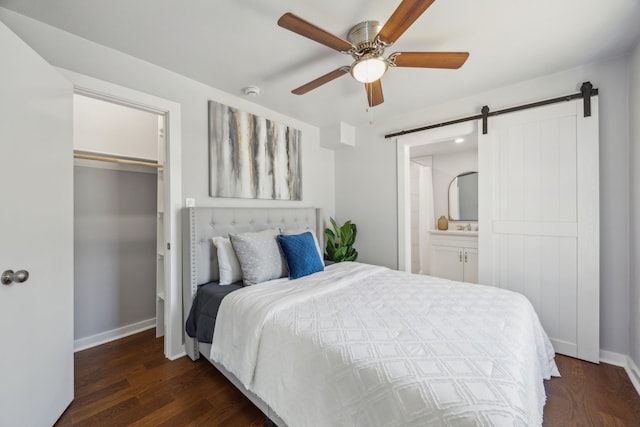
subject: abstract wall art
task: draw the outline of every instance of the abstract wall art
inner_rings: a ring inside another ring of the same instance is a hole
[[[301,131],[287,126],[210,100],[208,104],[209,124],[209,151],[210,195],[214,197],[245,198],[283,200],[302,200],[300,151]]]

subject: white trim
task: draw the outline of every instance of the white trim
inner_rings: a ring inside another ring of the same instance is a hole
[[[617,366],[622,367],[626,367],[627,356],[619,353],[607,351],[600,349],[600,362],[606,363]]]
[[[577,161],[577,190],[576,194],[577,200],[577,282],[578,286],[577,299],[577,334],[576,338],[577,348],[577,358],[594,362],[599,360],[600,330],[600,212],[599,190],[600,186],[599,171],[599,110],[598,97],[593,97],[591,101],[591,116],[584,118],[582,102],[574,102],[576,121]]]
[[[640,370],[631,357],[627,355],[625,369],[631,381],[640,396]]]
[[[398,204],[397,208],[398,222],[398,270],[407,272],[411,272],[411,265],[410,210],[407,205],[410,201],[410,168],[409,166],[410,146],[400,143],[399,139],[396,139],[397,161],[397,198]]]
[[[629,378],[639,395],[640,395],[640,370],[631,357],[623,354],[607,351],[600,349],[600,362],[606,363],[624,368]]]
[[[76,340],[74,342],[74,352],[76,352],[100,345],[109,342],[129,336],[155,327],[156,318],[152,318],[146,320],[108,331]]]
[[[187,356],[187,354],[186,352],[182,352],[182,353],[175,354],[168,358],[169,360],[174,361],[185,356]]]

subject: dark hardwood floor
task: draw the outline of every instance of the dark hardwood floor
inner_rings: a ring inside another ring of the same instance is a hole
[[[544,426],[551,427],[559,426],[630,427],[640,427],[640,397],[623,368],[604,363],[595,364],[556,354],[556,363],[561,374],[561,378],[553,378],[545,382],[547,401],[544,411]]]
[[[154,329],[75,354],[75,399],[55,426],[264,426],[264,416],[212,366],[204,359],[194,362],[186,357],[171,362],[163,356],[163,339],[156,339]],[[640,398],[623,369],[604,363],[597,365],[558,355],[556,359],[562,377],[545,382],[548,398],[544,414],[544,427],[605,426],[627,427],[640,426]]]
[[[163,352],[163,340],[155,338],[155,328],[147,331],[80,352],[75,353],[75,399],[56,424],[56,426],[216,426],[264,426],[264,418],[261,412],[218,372],[208,361],[201,359],[195,362],[185,356],[173,362],[165,358]]]

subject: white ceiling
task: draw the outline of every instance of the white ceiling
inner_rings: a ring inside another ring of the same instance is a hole
[[[460,70],[440,70],[404,68],[390,69],[382,79],[385,102],[368,113],[366,95],[361,84],[346,75],[302,96],[292,95],[291,90],[341,66],[351,64],[351,58],[277,26],[276,21],[284,12],[291,12],[344,39],[352,25],[365,20],[386,21],[400,1],[366,0],[289,1],[285,0],[108,0],[0,0],[1,6],[158,65],[232,94],[243,96],[242,88],[251,85],[259,86],[262,93],[251,101],[320,127],[343,121],[355,125],[368,121],[372,114],[377,118],[391,117],[450,100],[625,53],[633,46],[640,33],[640,2],[636,0],[437,0],[387,52],[404,51],[470,51],[470,58]]]
[[[466,134],[460,137],[464,140],[460,143],[456,143],[455,141],[458,137],[432,143],[427,143],[410,147],[410,158],[414,159],[427,156],[431,156],[441,154],[450,154],[458,152],[475,150],[477,153],[478,142],[477,133]]]

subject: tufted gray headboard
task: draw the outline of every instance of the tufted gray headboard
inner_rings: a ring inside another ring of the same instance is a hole
[[[321,216],[316,208],[215,208],[198,207],[185,209],[183,217],[183,327],[190,310],[193,299],[197,291],[197,286],[218,279],[217,253],[210,238],[218,236],[226,236],[230,233],[238,233],[275,228],[288,229],[311,229],[315,231],[322,247],[323,229]],[[187,354],[194,360],[199,357],[198,342],[185,334],[185,346]]]

